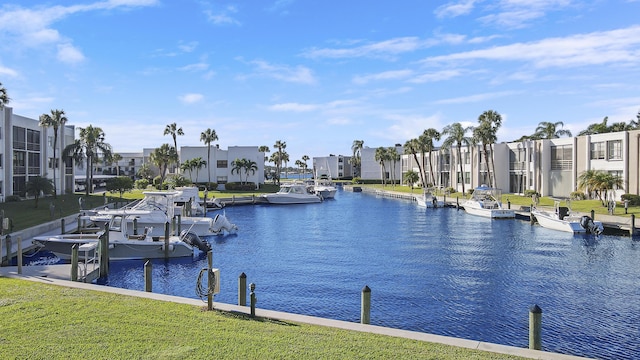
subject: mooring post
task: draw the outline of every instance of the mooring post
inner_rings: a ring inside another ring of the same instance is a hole
[[[175,235],[177,235],[179,236],[181,232],[181,225],[182,215],[178,214],[180,215],[177,215],[177,231]]]
[[[12,253],[12,242],[11,235],[9,234],[7,234],[5,239],[6,245],[6,266],[10,266],[11,265]],[[0,263],[2,261],[1,257],[0,259]]]
[[[255,292],[255,287],[257,286],[253,283],[251,283],[250,286],[250,315],[251,317],[255,317],[255,309],[257,300]]]
[[[208,289],[207,302],[209,311],[213,310],[213,294],[215,286],[215,281],[213,269],[213,253],[210,249],[207,254],[208,268],[208,285],[207,283]]]
[[[176,222],[176,216],[175,214],[171,220],[171,228],[173,235],[176,235],[176,231],[177,227]]]
[[[511,209],[511,203],[509,199],[507,197],[507,201],[508,209]]]
[[[170,227],[170,223],[168,222],[165,223],[164,240],[164,251],[165,259],[169,257],[169,247]]]
[[[61,220],[61,234],[65,234],[65,220],[63,217]]]
[[[529,212],[530,218],[530,224],[533,225],[534,225],[535,221],[535,218],[533,214],[532,213],[533,208],[534,210],[534,205],[535,204],[531,203]]]
[[[133,235],[138,235],[138,222],[137,218],[134,218],[133,221]]]
[[[148,292],[152,292],[152,264],[150,260],[147,260],[144,265],[144,273],[145,291]]]
[[[108,276],[109,268],[109,254],[108,256],[109,248],[109,224],[105,224],[104,230],[103,234],[99,238],[100,249],[99,264],[99,276],[102,278]]]
[[[530,308],[529,313],[529,349],[541,350],[541,327],[542,309],[537,305],[535,305]]]
[[[361,324],[370,324],[370,319],[371,297],[371,290],[366,284],[362,291],[361,296]]]
[[[633,238],[635,231],[635,214],[631,214],[631,221],[630,232],[630,236],[632,236]]]
[[[244,272],[240,274],[238,281],[238,305],[241,306],[246,306],[246,280],[247,276]]]
[[[459,196],[456,196],[456,207],[459,211],[460,206],[459,203]]]
[[[18,235],[17,240],[17,260],[18,274],[22,274],[22,264],[23,260],[22,257],[22,236],[20,235]]]
[[[78,281],[78,266],[79,258],[78,254],[79,244],[75,243],[77,244],[72,245],[71,264],[71,281]]]
[[[590,213],[591,215],[591,219],[594,220],[595,220],[595,211],[593,210],[592,209]]]

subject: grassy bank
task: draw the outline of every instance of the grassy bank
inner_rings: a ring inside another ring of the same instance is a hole
[[[519,359],[516,357],[380,335],[257,318],[251,319],[243,315],[216,311],[208,312],[198,307],[86,290],[67,288],[23,280],[0,278],[0,359],[75,359],[100,358],[117,359],[121,358],[152,359],[260,359],[264,358],[295,359],[311,358],[318,359],[348,358],[377,359]]]

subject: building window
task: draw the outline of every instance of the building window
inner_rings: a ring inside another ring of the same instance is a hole
[[[30,152],[28,152],[28,173],[31,175],[39,175],[40,173],[40,153]]]
[[[217,160],[217,168],[228,168],[228,161],[226,160]]]
[[[551,170],[572,170],[572,145],[562,145],[560,146],[551,146]]]
[[[608,141],[607,146],[607,159],[610,160],[622,160],[622,140],[615,140],[613,141]]]
[[[13,129],[13,148],[16,149],[26,149],[26,139],[25,128],[14,126]]]
[[[49,158],[48,161],[48,168],[51,169],[54,167],[54,162],[55,164],[55,168],[58,168],[59,166],[59,159],[55,159],[55,162],[53,158]]]
[[[33,151],[40,151],[40,131],[29,129],[27,129],[27,149]]]
[[[217,176],[217,180],[216,180],[218,184],[223,184],[227,183],[228,179],[227,176]]]
[[[605,143],[603,142],[595,142],[590,144],[590,159],[592,160],[601,159],[605,159]]]

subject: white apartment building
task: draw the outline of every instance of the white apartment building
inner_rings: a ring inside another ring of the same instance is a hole
[[[331,154],[326,157],[313,157],[312,161],[313,163],[313,175],[319,177],[325,175],[333,179],[353,178],[353,168],[350,161],[352,157],[348,156],[336,155]]]
[[[67,124],[59,129],[56,152],[57,162],[54,162],[53,151],[53,142],[54,138],[53,129],[40,127],[38,119],[33,119],[14,114],[11,107],[5,106],[0,112],[0,202],[4,202],[7,195],[17,195],[22,197],[26,196],[26,185],[31,177],[40,176],[53,180],[55,171],[55,187],[58,195],[74,191],[74,175],[71,161],[63,162],[62,153],[65,147],[75,141],[75,127]]]

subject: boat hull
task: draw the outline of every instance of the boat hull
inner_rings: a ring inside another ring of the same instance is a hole
[[[276,194],[268,194],[262,196],[271,204],[302,204],[315,203],[319,203],[323,200],[321,198],[315,195],[305,196],[292,196]]]
[[[467,201],[463,206],[466,213],[473,215],[480,216],[493,219],[511,219],[515,218],[515,210],[506,209],[498,208],[489,208],[481,207],[479,203],[474,201]]]
[[[562,220],[557,218],[557,214],[551,212],[533,209],[531,212],[531,214],[541,226],[549,229],[577,234],[582,234],[587,233],[587,229],[583,228],[581,224],[579,218],[575,217],[571,220]],[[602,223],[598,221],[594,221],[595,225],[601,228],[602,227]]]
[[[437,199],[433,197],[423,196],[416,196],[415,199],[417,203],[417,205],[421,207],[432,208],[444,207],[444,201],[440,200],[437,200]]]
[[[127,240],[125,241],[109,241],[109,260],[129,260],[146,259],[165,258],[165,246],[164,241]],[[33,242],[42,246],[46,250],[50,251],[62,260],[67,260],[71,259],[72,247],[75,243],[79,245],[90,243],[98,243],[97,237],[71,237],[60,235],[62,236],[38,237],[34,238]],[[194,252],[193,247],[181,241],[171,241],[169,244],[169,250],[167,255],[169,258],[188,257],[193,256]]]

